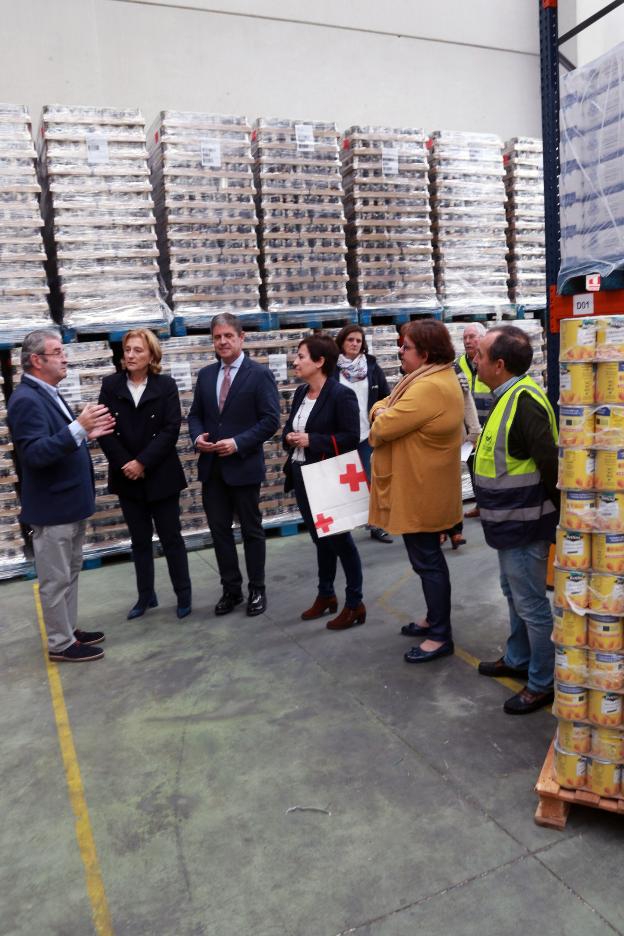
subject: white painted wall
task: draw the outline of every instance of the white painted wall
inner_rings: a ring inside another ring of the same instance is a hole
[[[537,0],[340,0],[35,0],[0,0],[3,28],[3,53],[0,63],[0,93],[4,99],[29,105],[35,125],[44,102],[139,106],[149,122],[162,108],[334,120],[341,129],[353,123],[422,126],[428,129],[468,129],[497,132],[504,138],[518,134],[541,135]]]
[[[577,49],[577,55],[575,61],[576,65],[584,65],[605,53],[614,46],[624,41],[624,6],[615,9],[590,26],[576,37]],[[598,11],[607,7],[607,0],[577,0],[577,23],[582,22]],[[565,43],[561,50],[565,53]]]

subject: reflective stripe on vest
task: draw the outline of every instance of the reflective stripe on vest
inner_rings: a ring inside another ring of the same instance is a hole
[[[556,508],[548,498],[537,466],[533,458],[517,459],[510,455],[508,450],[509,434],[515,416],[520,395],[526,391],[546,410],[555,444],[557,440],[556,422],[553,409],[541,388],[529,377],[525,376],[510,387],[496,403],[480,436],[475,454],[474,471],[475,488],[486,539],[494,548],[507,548],[524,539],[528,541],[538,538],[544,538],[548,528],[556,522]]]
[[[468,361],[466,354],[462,354],[458,361],[458,366],[467,378],[470,391],[473,397],[481,425],[494,405],[494,401],[490,388],[478,378],[476,371],[473,371]]]

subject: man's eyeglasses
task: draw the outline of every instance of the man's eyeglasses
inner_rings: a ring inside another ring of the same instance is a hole
[[[60,358],[65,356],[65,351],[61,349],[54,350],[56,351],[46,353],[44,352],[38,353],[38,356],[43,357],[49,357]]]

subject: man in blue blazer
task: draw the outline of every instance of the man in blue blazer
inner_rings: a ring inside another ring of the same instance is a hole
[[[67,374],[67,359],[58,333],[53,330],[37,330],[24,337],[21,353],[21,361],[24,374],[8,403],[8,422],[14,442],[21,484],[21,521],[32,528],[34,553],[44,620],[47,629],[49,659],[60,662],[80,662],[101,659],[104,650],[93,645],[105,640],[101,632],[87,632],[77,629],[78,577],[82,564],[82,547],[87,519],[95,510],[93,465],[85,442],[113,432],[115,421],[106,407],[98,404],[87,404],[77,418],[57,391],[57,385]]]
[[[212,318],[211,331],[218,362],[203,368],[198,374],[193,403],[188,416],[191,439],[199,453],[198,476],[202,483],[202,498],[213,540],[223,591],[215,609],[217,615],[227,614],[243,601],[242,581],[232,526],[235,513],[240,522],[249,588],[246,614],[253,617],[266,611],[265,570],[265,537],[259,505],[260,486],[265,476],[263,443],[274,435],[280,425],[280,405],[275,379],[269,369],[251,360],[243,354],[244,332],[235,314],[223,313]]]

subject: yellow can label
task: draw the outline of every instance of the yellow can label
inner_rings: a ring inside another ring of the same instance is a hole
[[[593,530],[596,522],[597,496],[594,492],[578,491],[563,491],[561,497],[561,512],[560,516],[561,526],[569,530],[588,531]]]
[[[614,797],[619,795],[621,791],[621,771],[619,766],[612,762],[593,758],[589,764],[588,781],[588,788],[594,793],[600,796],[607,797]]]
[[[611,651],[618,651],[622,649],[624,634],[623,622],[621,617],[609,616],[593,616],[589,615],[588,622],[587,643],[590,648]]]
[[[624,403],[624,361],[610,362],[598,363],[596,366],[596,378],[595,401],[598,403]],[[570,400],[570,402],[582,402],[578,401]]]
[[[624,760],[624,737],[621,732],[613,729],[598,727],[593,727],[591,733],[591,749],[597,757],[612,761],[620,761]]]
[[[599,316],[596,320],[596,359],[601,360],[624,360],[624,316]]]
[[[572,647],[557,646],[555,650],[555,666],[554,671],[556,679],[561,682],[565,682],[577,685],[584,682],[587,676],[587,661],[586,650]]]
[[[598,531],[603,531],[624,532],[624,494],[620,492],[600,492],[595,495],[595,512],[593,518],[593,528]]]
[[[594,406],[561,406],[559,412],[560,417],[559,438],[559,443],[562,447],[575,446],[587,448],[594,444],[595,421],[594,416]]]
[[[593,650],[588,650],[587,655],[587,682],[593,688],[599,688],[604,690],[619,691],[624,688],[624,658],[622,654]]]
[[[559,747],[565,751],[569,752],[584,753],[589,753],[591,749],[592,731],[591,726],[581,723],[559,720],[557,727],[557,742]]]
[[[587,718],[588,712],[588,706],[589,690],[582,686],[577,686],[559,683],[555,683],[555,690],[554,714],[563,719],[573,721],[581,721]]]
[[[612,727],[618,727],[622,722],[622,696],[612,692],[603,691],[598,689],[589,689],[588,710],[588,718],[594,724]]]
[[[600,450],[595,453],[595,486],[598,490],[607,491],[615,491],[624,489],[624,449],[617,449],[615,450]]]
[[[593,451],[568,448],[559,448],[558,487],[562,489],[575,490],[592,490],[595,486],[595,469],[596,459]],[[612,454],[602,452],[598,454]]]
[[[581,754],[564,752],[555,744],[554,763],[555,777],[560,786],[567,787],[574,789],[585,786],[587,781],[588,765],[588,759]]]
[[[592,533],[591,538],[591,566],[596,572],[624,573],[624,533]]]
[[[575,404],[581,404],[586,405],[594,402],[594,365],[590,363],[581,363],[577,364],[561,363],[560,368],[560,395],[559,402],[564,405]]]
[[[553,618],[554,624],[552,638],[555,643],[570,646],[582,646],[586,644],[587,640],[587,620],[585,616],[577,614],[570,610],[555,605],[553,612]]]
[[[558,526],[556,533],[556,563],[562,567],[575,570],[587,570],[591,568],[591,552],[592,534],[585,532],[567,530]]]
[[[596,318],[587,317],[583,318],[562,319],[560,323],[560,361],[593,361],[596,353],[597,331],[597,325]]]
[[[589,584],[589,606],[590,610],[604,613],[610,615],[624,615],[624,576],[596,572],[591,574]]]
[[[624,407],[615,405],[605,405],[596,408],[594,415],[594,444],[599,445],[610,445],[624,447]]]
[[[573,610],[586,608],[589,604],[589,574],[581,571],[568,570],[555,567],[554,572],[554,601],[556,605]]]

